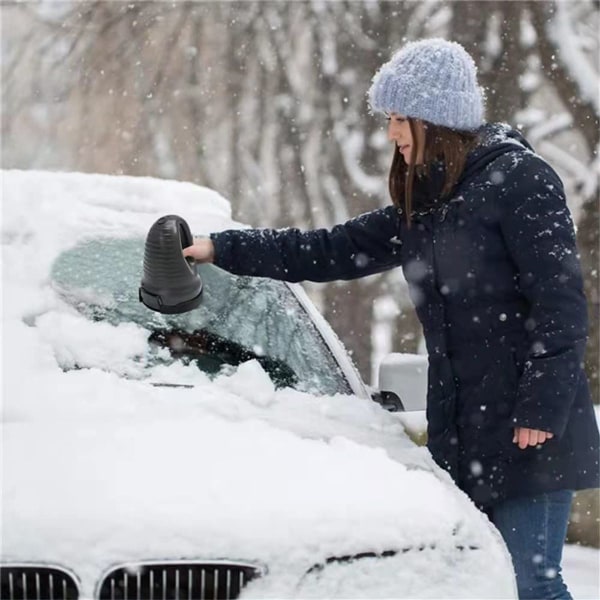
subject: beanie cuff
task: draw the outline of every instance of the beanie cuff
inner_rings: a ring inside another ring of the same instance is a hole
[[[483,93],[476,80],[476,69],[472,59],[459,44],[437,39],[410,43],[398,53],[376,73],[368,93],[369,104],[372,112],[397,113],[410,118],[418,119],[437,125],[459,130],[477,130],[484,122],[484,110]]]

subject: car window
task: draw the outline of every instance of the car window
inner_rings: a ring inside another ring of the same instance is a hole
[[[338,364],[309,316],[288,287],[282,282],[267,279],[235,276],[209,264],[198,265],[203,284],[202,301],[199,307],[187,313],[176,315],[165,315],[149,310],[137,299],[142,272],[144,239],[94,239],[81,244],[60,255],[53,265],[52,282],[63,298],[92,321],[105,321],[112,324],[133,323],[148,331],[146,365],[143,377],[149,377],[152,366],[180,361],[186,365],[194,365],[211,377],[223,372],[230,372],[241,363],[254,358],[259,361],[277,387],[290,387],[318,394],[351,393],[351,389]]]

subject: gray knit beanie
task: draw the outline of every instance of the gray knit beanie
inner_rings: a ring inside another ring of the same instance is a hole
[[[460,44],[437,38],[410,42],[395,53],[389,62],[385,63],[375,75],[368,93],[370,107],[373,112],[396,113],[453,129],[464,130],[473,130],[482,125],[484,116],[484,103],[482,91],[477,82],[477,70],[473,59]]]

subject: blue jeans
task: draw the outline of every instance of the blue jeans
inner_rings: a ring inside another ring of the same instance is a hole
[[[571,490],[561,490],[530,497],[518,498],[507,500],[492,508],[490,518],[503,537],[512,558],[520,600],[530,599],[535,600],[573,600],[562,578],[560,564],[573,494]]]

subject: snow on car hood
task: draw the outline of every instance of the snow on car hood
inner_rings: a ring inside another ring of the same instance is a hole
[[[43,368],[29,377],[17,367],[6,373],[3,432],[3,551],[6,556],[33,559],[47,557],[48,549],[72,565],[71,548],[93,539],[98,558],[124,560],[133,556],[241,556],[270,559],[286,545],[309,544],[324,559],[332,553],[391,548],[444,538],[462,520],[464,507],[432,473],[413,467],[427,462],[426,450],[414,447],[396,421],[375,404],[352,396],[316,397],[289,389],[277,391],[257,361],[248,361],[231,376],[197,382],[194,388],[157,387],[92,368],[65,372]]]
[[[156,388],[142,382],[129,381],[95,369],[44,374],[38,382],[21,380],[18,392],[9,384],[22,409],[14,411],[10,400],[3,427],[2,558],[8,561],[50,561],[67,566],[79,574],[90,596],[99,572],[114,564],[142,559],[191,558],[257,561],[274,573],[294,570],[299,577],[313,565],[330,557],[432,546],[445,554],[458,546],[477,546],[482,560],[506,560],[493,535],[465,497],[432,472],[415,466],[427,462],[424,449],[415,448],[392,418],[368,400],[345,396],[317,398],[291,390],[275,390],[257,361],[244,364],[234,375],[188,389]]]
[[[484,516],[451,484],[448,476],[434,466],[426,450],[411,443],[397,419],[369,400],[350,396],[318,397],[290,389],[276,390],[257,360],[242,364],[233,375],[210,379],[196,369],[176,364],[156,369],[157,378],[191,384],[192,388],[155,387],[97,367],[63,371],[71,355],[94,356],[90,364],[123,365],[144,343],[140,328],[87,321],[57,295],[49,279],[51,264],[60,253],[91,234],[143,235],[157,218],[168,213],[182,214],[196,233],[236,226],[230,219],[230,205],[215,192],[189,184],[137,178],[4,171],[3,176],[3,273],[2,516],[0,533],[2,561],[48,561],[64,565],[80,575],[83,595],[90,596],[99,571],[122,561],[183,558],[257,560],[274,572],[293,563],[299,574],[330,556],[408,549],[426,544],[439,547],[477,545],[483,564],[506,562],[506,554]]]

